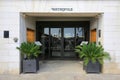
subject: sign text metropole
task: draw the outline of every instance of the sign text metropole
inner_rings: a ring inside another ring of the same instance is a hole
[[[73,8],[51,8],[52,11],[73,11]]]

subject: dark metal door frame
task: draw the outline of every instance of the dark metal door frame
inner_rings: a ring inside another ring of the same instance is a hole
[[[74,34],[73,32],[74,36],[76,36],[75,32],[75,28],[77,27],[66,27],[62,26],[60,27],[55,27],[56,28],[60,28],[61,30],[61,42],[60,40],[61,46],[60,52],[61,56],[58,58],[64,58],[65,56],[64,55],[66,51],[64,47],[65,44],[64,43],[65,39],[64,41],[64,34],[65,36],[64,29],[67,28],[73,28],[74,30]],[[54,28],[54,27],[49,27],[49,34],[51,34],[51,29]],[[50,48],[49,50],[51,50],[51,45],[52,46],[50,43],[51,42],[51,38],[49,44],[50,44],[49,49]],[[67,52],[72,52],[70,51],[74,52],[72,50],[68,50]],[[75,37],[74,40],[74,44],[76,44],[75,41]],[[53,52],[49,51],[50,54],[53,54],[51,53]],[[52,58],[52,55],[51,56]]]
[[[63,27],[61,25],[61,48],[62,46],[61,50],[62,48],[61,53],[61,58],[65,57],[64,56],[63,53],[64,55],[64,40],[63,35],[64,35],[63,31]]]
[[[89,32],[89,26],[90,24],[89,23],[91,22],[87,21],[37,21],[36,24],[36,30],[38,30],[36,34],[37,37],[37,35],[40,36],[37,34],[41,34],[41,31],[43,35],[44,31],[44,28],[49,28],[49,36],[51,32],[51,28],[61,28],[61,47],[62,45],[61,50],[61,57],[59,57],[64,59],[64,52],[65,54],[64,49],[64,30],[62,30],[66,27],[70,28],[70,27],[74,28],[75,32],[74,30],[75,40],[74,41],[76,46],[76,28],[79,27],[83,27],[85,28],[83,29],[88,28],[85,30]],[[49,38],[49,51],[47,52],[49,52],[48,56],[49,54],[48,58],[52,58],[50,47],[51,45],[50,40],[50,36]],[[84,39],[89,41],[89,34],[88,32],[87,37],[88,38]],[[41,38],[38,37],[35,39],[40,41]],[[40,29],[42,30],[39,30]]]

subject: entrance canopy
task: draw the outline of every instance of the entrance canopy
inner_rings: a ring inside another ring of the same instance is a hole
[[[64,12],[66,13],[61,12],[57,13],[59,12],[43,12],[45,13],[39,12],[40,13],[34,12],[24,12],[21,14],[27,15],[25,16],[38,17],[77,17],[81,18],[79,17],[84,18],[91,18],[96,16],[102,14],[102,12],[94,12],[96,13],[92,12],[87,12],[83,13],[85,12],[78,13],[74,12],[76,13]]]

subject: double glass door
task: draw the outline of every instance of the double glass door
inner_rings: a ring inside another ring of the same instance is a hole
[[[47,54],[51,59],[51,57],[54,58],[65,58],[63,59],[70,58],[76,58],[76,54],[74,52],[75,46],[80,44],[80,40],[81,42],[84,38],[84,31],[82,27],[77,28],[73,27],[56,27],[52,28],[50,27],[48,28],[44,28],[44,32],[45,38],[44,40],[45,44],[44,50],[45,48],[45,53],[47,53]]]
[[[71,58],[69,57],[75,57],[74,49],[75,45],[75,37],[74,32],[75,34],[74,28],[51,28],[50,31],[51,36],[50,40],[51,44],[50,46],[51,52],[52,57],[61,57],[62,58],[67,57]]]

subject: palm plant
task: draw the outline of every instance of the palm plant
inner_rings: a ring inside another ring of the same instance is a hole
[[[34,43],[27,42],[23,42],[20,47],[17,47],[17,49],[21,51],[22,55],[25,55],[27,59],[32,59],[38,57],[39,53],[41,53],[40,48],[40,46],[39,46]]]
[[[36,72],[39,68],[39,60],[38,62],[37,58],[41,52],[40,47],[41,46],[39,46],[34,43],[30,42],[24,42],[22,43],[21,43],[20,47],[17,47],[18,50],[21,51],[21,52],[24,57],[23,61],[21,62],[23,62],[22,65],[23,69],[22,67],[23,71],[24,72]]]
[[[78,45],[80,46],[76,46],[75,51],[77,53],[78,53],[80,58],[83,58],[84,63],[85,67],[89,62],[90,61],[93,63],[97,62],[97,61],[101,64],[103,64],[103,59],[109,59],[110,61],[110,57],[109,53],[105,52],[102,46],[101,45],[97,45],[94,43],[91,43],[87,44],[83,44],[82,46]]]

